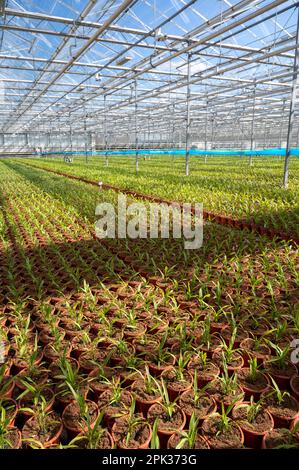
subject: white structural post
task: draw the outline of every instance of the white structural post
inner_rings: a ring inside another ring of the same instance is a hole
[[[289,114],[288,129],[287,136],[286,151],[284,167],[283,186],[286,190],[288,188],[289,166],[291,140],[293,127],[295,110],[297,86],[298,73],[299,51],[297,46],[299,41],[299,8],[297,5],[297,28],[295,42],[295,51],[293,67],[293,73],[292,90],[290,106]]]
[[[207,136],[208,114],[208,98],[206,101],[206,107],[205,124],[205,151],[207,151]],[[205,153],[205,157],[204,160],[206,164],[207,162],[207,153]]]
[[[139,169],[139,164],[138,145],[138,129],[137,114],[138,110],[137,97],[137,80],[135,77],[134,81],[135,101],[135,159],[136,173],[138,173]]]
[[[256,79],[254,82],[253,102],[252,119],[251,126],[250,145],[250,150],[253,151],[254,137],[254,125],[255,113],[256,95]],[[249,161],[249,166],[252,166],[253,162],[253,156],[254,155],[250,154]]]
[[[71,157],[73,154],[73,137],[72,128],[71,117],[71,113],[69,113],[69,118],[70,134],[70,143]]]
[[[87,121],[87,116],[85,113],[84,126],[84,130],[85,138],[84,136],[85,144],[85,159],[86,163],[88,163],[88,159],[87,146],[88,145],[87,142],[88,137],[87,134],[87,124],[86,119]]]
[[[284,97],[283,102],[282,112],[280,126],[279,143],[279,148],[283,147],[282,146],[282,138],[283,130],[284,118],[285,110],[286,100]]]
[[[189,176],[189,159],[190,139],[190,99],[191,91],[190,87],[191,69],[190,61],[191,59],[191,54],[192,53],[188,52],[187,71],[187,103],[186,124],[186,153],[185,168],[185,172],[186,176]]]
[[[106,93],[104,96],[104,136],[105,154],[105,165],[107,168],[109,164],[108,155],[108,144],[107,125],[107,118],[106,99]]]

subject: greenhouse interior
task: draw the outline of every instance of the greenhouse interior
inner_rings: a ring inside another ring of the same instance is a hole
[[[77,449],[78,456],[89,449],[110,450],[110,457],[142,449],[156,456],[179,454],[176,463],[184,464],[190,456],[211,455],[221,449],[250,449],[245,458],[258,449],[299,449],[299,103],[298,99],[299,35],[299,2],[294,0],[26,0],[0,0],[0,456],[2,450]]]

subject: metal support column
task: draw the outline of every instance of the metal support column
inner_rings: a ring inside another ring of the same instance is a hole
[[[191,122],[190,117],[190,104],[191,90],[190,85],[191,71],[191,67],[190,63],[192,54],[188,51],[187,72],[187,98],[186,96],[187,103],[186,124],[186,152],[185,171],[185,175],[189,177],[189,159],[190,139],[190,126]]]
[[[108,144],[107,125],[107,118],[106,99],[107,97],[105,93],[104,98],[104,136],[105,154],[105,165],[107,168],[109,164],[108,155]]]
[[[69,122],[70,130],[69,128],[70,134],[70,144],[71,158],[73,155],[73,134],[71,118],[71,113],[69,113]]]
[[[136,173],[138,173],[139,169],[139,164],[138,145],[138,129],[137,114],[138,110],[137,97],[137,80],[135,77],[134,82],[135,102],[135,157]]]
[[[207,132],[208,116],[208,98],[206,101],[206,107],[205,124],[205,151],[207,151]],[[204,161],[206,164],[207,162],[207,154],[205,154]]]
[[[84,124],[84,132],[85,148],[85,162],[88,163],[88,159],[87,144],[87,137],[88,139],[87,132],[87,126],[86,119],[87,121],[87,116],[85,113]]]
[[[295,51],[293,69],[293,75],[292,90],[290,106],[289,114],[288,129],[287,136],[286,151],[284,167],[283,186],[286,190],[288,188],[289,166],[290,154],[291,138],[292,134],[295,110],[296,98],[297,86],[298,72],[299,50],[296,46]],[[296,34],[295,45],[297,46],[299,39],[299,8],[297,5],[297,29]]]
[[[250,148],[251,152],[253,150],[254,136],[254,125],[255,113],[256,95],[256,80],[254,80],[254,84],[253,101],[253,105],[252,118],[251,127],[250,144]],[[251,154],[249,158],[249,166],[252,166],[253,162],[253,155]]]

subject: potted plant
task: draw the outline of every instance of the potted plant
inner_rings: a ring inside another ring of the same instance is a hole
[[[235,349],[234,345],[237,332],[236,326],[233,331],[230,339],[227,345],[226,341],[222,340],[222,344],[220,348],[215,350],[212,356],[212,360],[216,365],[220,367],[220,370],[223,370],[223,363],[227,364],[227,370],[230,375],[235,372],[239,371],[243,367],[244,363],[243,359],[239,352],[239,349]]]
[[[273,418],[274,422],[276,428],[289,428],[293,420],[298,416],[299,410],[299,405],[297,401],[291,396],[289,392],[285,391],[281,391],[274,379],[271,376],[271,380],[273,384],[272,390],[264,395],[262,395],[267,410]]]
[[[295,365],[290,362],[289,357],[289,353],[290,347],[288,344],[285,348],[281,348],[277,345],[269,341],[269,343],[272,348],[276,352],[276,356],[268,359],[264,361],[265,370],[275,381],[279,387],[283,390],[289,388],[290,382],[291,377],[297,373],[297,369]]]
[[[73,395],[74,400],[67,405],[64,410],[62,414],[62,420],[65,427],[68,433],[69,437],[74,437],[78,435],[82,432],[86,432],[89,427],[93,427],[98,415],[98,408],[96,404],[92,401],[87,399],[79,392],[75,390],[70,386],[70,389]]]
[[[240,427],[228,416],[235,405],[235,401],[225,409],[223,402],[221,405],[221,413],[215,413],[206,418],[202,424],[202,428],[203,436],[207,439],[209,446],[213,449],[227,449],[242,448],[244,443],[244,436]]]
[[[9,375],[6,370],[10,371],[9,370],[6,363],[5,363],[0,366],[0,399],[7,398],[11,398],[14,390],[15,384],[13,376]]]
[[[150,374],[148,366],[146,365],[144,374],[139,371],[140,377],[139,379],[135,380],[131,386],[131,390],[136,400],[136,407],[137,411],[143,413],[144,416],[146,416],[147,412],[151,405],[157,402],[160,402],[162,398],[160,392],[161,392],[158,381]]]
[[[22,439],[21,432],[15,427],[11,426],[11,416],[7,415],[5,407],[0,407],[0,449],[18,449],[21,447]]]
[[[179,404],[181,408],[184,412],[187,419],[187,424],[189,422],[193,413],[194,413],[196,418],[201,422],[208,416],[212,413],[216,412],[217,408],[217,404],[212,396],[206,393],[207,389],[210,387],[210,383],[205,384],[201,389],[198,385],[197,372],[195,369],[194,376],[193,387],[189,390],[182,393],[179,399]]]
[[[40,447],[47,448],[58,443],[63,430],[63,424],[58,414],[54,410],[46,411],[48,404],[43,396],[40,401],[33,409],[29,408],[22,408],[19,410],[32,414],[32,416],[25,424],[22,429],[22,440],[29,447],[38,448]]]
[[[171,401],[175,400],[179,395],[187,390],[191,389],[193,380],[192,375],[187,371],[186,367],[190,360],[190,353],[184,354],[180,353],[177,365],[163,371],[161,376],[166,384],[169,395]]]
[[[244,393],[238,381],[237,374],[229,375],[225,363],[224,364],[224,369],[223,373],[212,382],[207,389],[207,393],[212,396],[215,400],[219,409],[220,409],[222,402],[227,408],[232,403],[236,403],[237,401],[242,402],[244,397]]]
[[[147,449],[151,441],[152,431],[150,425],[141,414],[135,414],[135,408],[136,402],[134,397],[129,410],[129,413],[116,418],[112,428],[112,436],[118,448],[125,449]]]
[[[269,412],[264,409],[262,401],[254,402],[253,398],[252,396],[250,402],[244,402],[235,406],[232,411],[232,417],[239,425],[244,435],[244,442],[247,447],[257,449],[261,447],[263,438],[265,434],[274,428],[274,422]]]
[[[116,417],[127,414],[132,402],[132,394],[127,390],[122,388],[122,384],[120,381],[120,377],[113,377],[111,381],[108,389],[101,394],[98,400],[98,406],[100,410],[104,409],[104,421],[107,426],[111,429],[113,424]]]
[[[238,380],[245,394],[245,399],[250,401],[250,397],[253,396],[255,400],[259,400],[261,395],[265,393],[269,390],[270,386],[270,382],[268,376],[261,370],[256,357],[249,360],[249,367],[244,368],[240,369],[237,373]]]
[[[155,403],[149,408],[147,416],[150,424],[154,423],[154,422],[157,417],[157,424],[158,434],[160,441],[161,445],[166,445],[168,438],[175,432],[184,429],[186,422],[186,417],[184,413],[177,404],[176,401],[172,402],[170,400],[165,382],[164,382],[162,378],[160,387],[162,399],[161,403]]]
[[[195,413],[192,413],[190,420],[188,430],[185,430],[172,434],[168,440],[167,445],[167,449],[209,449],[209,446],[206,440],[200,435],[198,427],[199,421],[200,420],[195,417]]]
[[[77,447],[85,449],[110,449],[114,448],[114,443],[113,439],[111,435],[106,428],[101,426],[102,421],[104,412],[99,413],[99,414],[92,426],[90,422],[87,422],[87,429],[84,433],[83,431],[70,442],[70,447]]]
[[[157,348],[156,354],[149,354],[144,358],[149,360],[149,370],[155,377],[159,377],[162,373],[164,371],[174,366],[175,362],[175,357],[165,346],[168,336],[168,329],[163,335],[159,343],[158,350]]]
[[[242,341],[239,348],[243,351],[243,356],[245,365],[247,366],[249,360],[256,356],[257,362],[258,360],[258,365],[262,364],[265,360],[269,358],[271,354],[270,348],[266,345],[263,337],[256,337],[252,338],[247,338]]]
[[[262,447],[264,449],[285,449],[294,448],[299,449],[299,441],[298,437],[299,423],[292,429],[282,428],[276,428],[266,433],[263,438]]]
[[[198,386],[201,387],[205,386],[208,383],[214,380],[219,376],[220,372],[220,368],[210,360],[209,360],[206,352],[198,351],[195,355],[191,357],[189,362],[187,366],[188,371],[194,376],[196,370],[198,372],[197,375]]]

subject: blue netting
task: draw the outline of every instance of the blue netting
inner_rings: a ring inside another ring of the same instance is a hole
[[[193,149],[189,150],[189,155],[201,155],[234,156],[285,156],[286,152],[286,148],[273,148],[269,149],[249,150],[218,149],[206,150]],[[49,152],[41,152],[37,154],[44,156],[51,155],[124,155],[135,155],[136,151],[132,149],[128,150],[119,150],[97,151],[71,151]],[[138,155],[186,155],[186,150],[182,149],[138,149]],[[294,148],[290,150],[290,156],[299,156],[299,148]]]

